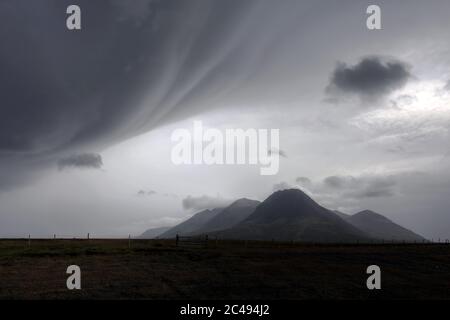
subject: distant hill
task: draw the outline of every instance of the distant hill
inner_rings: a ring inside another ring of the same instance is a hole
[[[412,242],[415,241],[424,241],[423,237],[397,224],[380,214],[369,210],[366,210],[347,217],[346,220],[347,221],[370,236],[377,239]]]
[[[368,240],[369,238],[366,234],[355,227],[338,216],[333,212],[321,206],[303,192],[297,189],[289,189],[275,192],[259,205],[251,215],[243,221],[235,226],[217,233],[218,237],[235,239],[271,240],[271,239],[284,241],[293,240],[319,242],[353,242],[357,240]]]
[[[161,227],[159,228],[154,228],[146,230],[146,231],[137,238],[141,239],[153,239],[157,238],[163,233],[170,229],[172,227]]]
[[[244,198],[243,198],[234,202],[212,218],[207,222],[200,228],[193,233],[206,233],[230,228],[246,219],[255,209],[261,202]]]
[[[187,220],[171,228],[167,231],[160,235],[160,238],[173,238],[177,235],[187,235],[192,233],[198,230],[206,223],[213,218],[223,210],[223,208],[217,208],[213,209],[204,210],[195,214]]]

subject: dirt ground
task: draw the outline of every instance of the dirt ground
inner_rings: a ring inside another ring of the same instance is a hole
[[[291,300],[306,299],[450,299],[450,245],[441,244],[329,245],[315,245],[210,241],[207,247],[176,247],[174,241],[150,240],[132,240],[130,249],[128,240],[32,240],[30,247],[27,240],[0,240],[0,299],[225,299],[263,299],[268,300],[287,299]],[[378,265],[381,269],[382,290],[368,290],[366,286],[366,268],[370,265]],[[73,263],[81,268],[81,290],[68,290],[66,286],[66,268]]]

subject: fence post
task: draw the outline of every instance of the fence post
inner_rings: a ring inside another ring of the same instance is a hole
[[[29,233],[28,241],[28,245],[30,248],[31,244],[31,236]]]
[[[179,242],[179,236],[180,235],[176,234],[176,246],[178,246]]]
[[[56,234],[54,234],[54,239],[56,239]]]
[[[90,238],[90,233],[88,233],[87,236],[87,240],[91,239]]]
[[[131,236],[129,233],[128,242],[128,247],[131,248]]]

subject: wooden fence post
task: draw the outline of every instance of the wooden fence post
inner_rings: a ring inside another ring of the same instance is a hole
[[[178,246],[179,242],[179,236],[180,235],[176,234],[176,246]]]
[[[131,236],[129,233],[128,242],[128,247],[131,248]]]
[[[29,233],[28,241],[28,245],[30,248],[31,244],[31,236]]]

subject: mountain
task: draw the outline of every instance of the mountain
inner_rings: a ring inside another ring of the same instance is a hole
[[[333,210],[334,213],[343,219],[346,219],[350,217],[352,215],[347,214],[337,210]]]
[[[141,239],[153,239],[158,238],[158,236],[162,234],[171,228],[172,227],[162,227],[158,228],[154,228],[146,230],[146,231],[137,238]]]
[[[397,224],[380,214],[369,210],[366,210],[347,217],[346,221],[367,234],[372,237],[378,239],[401,241],[411,242],[416,241],[424,241],[423,237]]]
[[[206,233],[214,231],[222,230],[230,228],[247,218],[255,209],[261,202],[244,198],[243,198],[234,202],[208,221],[200,228],[193,233]]]
[[[232,228],[218,232],[217,235],[222,238],[235,239],[270,240],[272,239],[286,241],[292,240],[318,242],[353,242],[359,240],[370,240],[367,235],[329,210],[321,206],[303,192],[297,189],[290,189],[275,192],[264,201],[258,205],[253,213],[243,221]]]
[[[187,220],[173,227],[167,231],[160,235],[160,238],[173,238],[177,235],[185,235],[190,234],[196,231],[202,227],[206,223],[213,218],[223,210],[223,208],[217,208],[213,209],[208,209],[197,213]]]

